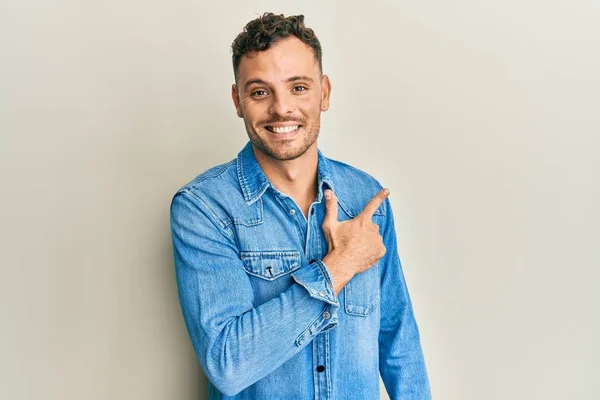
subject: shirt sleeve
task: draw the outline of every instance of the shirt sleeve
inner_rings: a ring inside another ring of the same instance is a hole
[[[171,206],[171,226],[177,283],[182,313],[196,353],[202,367],[208,378],[220,392],[228,396],[235,395],[272,372],[296,354],[320,332],[338,325],[337,311],[339,303],[326,268],[319,260],[303,266],[293,274],[294,283],[277,297],[255,307],[253,290],[248,276],[243,267],[233,230],[221,227],[212,216],[212,212],[204,201],[194,193],[182,189],[174,197]]]
[[[382,228],[382,235],[386,249],[386,253],[381,262],[382,269],[381,276],[381,316],[379,338],[380,373],[389,396],[391,400],[419,400],[431,398],[429,382],[420,341],[420,337],[412,306],[399,257],[393,216],[390,201],[385,199],[386,215]]]

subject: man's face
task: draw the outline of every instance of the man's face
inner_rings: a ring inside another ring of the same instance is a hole
[[[266,51],[251,53],[242,57],[238,71],[238,82],[232,86],[232,96],[239,117],[243,118],[249,138],[256,148],[266,155],[277,160],[291,160],[301,156],[316,143],[320,128],[320,113],[327,110],[329,106],[330,83],[326,75],[321,76],[318,64],[310,47],[295,37],[291,37],[279,41]]]

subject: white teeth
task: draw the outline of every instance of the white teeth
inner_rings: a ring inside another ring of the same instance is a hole
[[[270,127],[270,130],[276,133],[289,133],[299,128],[299,126],[297,125],[295,126],[275,127]]]

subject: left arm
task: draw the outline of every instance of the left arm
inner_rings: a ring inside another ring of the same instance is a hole
[[[381,227],[381,232],[386,250],[386,255],[380,260],[381,274],[381,314],[379,338],[379,367],[381,376],[389,396],[391,400],[416,400],[431,399],[430,388],[420,340],[419,330],[415,319],[399,256],[393,215],[390,202],[387,198],[385,202],[386,212],[385,220]]]

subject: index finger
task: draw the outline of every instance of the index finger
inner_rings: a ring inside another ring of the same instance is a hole
[[[385,200],[389,194],[389,190],[386,188],[384,188],[375,195],[367,204],[359,215],[359,216],[371,218],[377,209]]]

